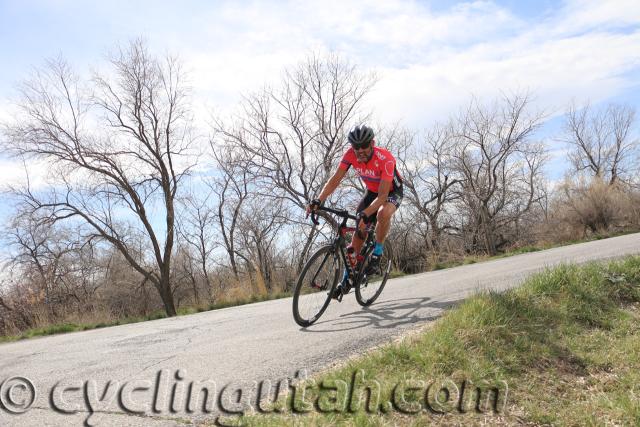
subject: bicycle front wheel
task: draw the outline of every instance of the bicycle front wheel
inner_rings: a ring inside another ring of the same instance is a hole
[[[359,283],[357,285],[355,291],[356,301],[362,306],[369,306],[379,297],[387,281],[392,265],[392,250],[391,245],[385,241],[383,254],[380,260],[380,269],[379,274],[368,276],[363,276]],[[366,265],[362,268],[366,270]]]
[[[329,305],[333,291],[339,279],[341,263],[340,258],[332,245],[328,245],[322,247],[312,255],[305,265],[299,276],[294,292],[293,299],[293,315],[296,322],[301,326],[306,327],[312,324],[319,319]]]

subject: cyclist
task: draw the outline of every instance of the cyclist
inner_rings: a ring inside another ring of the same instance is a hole
[[[402,179],[397,170],[395,158],[388,150],[376,146],[373,129],[365,125],[361,125],[353,128],[348,135],[348,140],[351,146],[344,154],[337,170],[324,186],[318,197],[310,202],[306,210],[308,214],[320,206],[332,193],[337,187],[351,166],[357,171],[367,190],[357,208],[357,230],[353,237],[351,245],[358,254],[366,237],[366,225],[377,218],[375,233],[376,243],[372,256],[366,271],[366,275],[379,274],[380,259],[383,253],[383,244],[390,228],[391,218],[401,203],[403,195]],[[346,270],[341,284],[336,288],[335,299],[339,293],[346,294],[349,290],[350,285]]]

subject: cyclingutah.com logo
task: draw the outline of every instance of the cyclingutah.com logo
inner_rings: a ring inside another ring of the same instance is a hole
[[[25,377],[15,376],[4,380],[0,385],[0,406],[6,411],[13,414],[22,414],[29,410],[36,400],[36,390],[31,380]]]
[[[99,413],[110,414],[119,413],[151,416],[166,415],[211,415],[220,424],[236,424],[244,414],[292,413],[301,414],[315,411],[322,413],[357,413],[384,414],[394,411],[404,414],[466,412],[472,411],[502,413],[506,406],[508,387],[505,381],[474,383],[467,380],[457,381],[445,379],[431,381],[408,379],[385,387],[376,379],[367,379],[364,370],[356,370],[348,380],[336,379],[320,381],[309,379],[305,370],[298,371],[294,377],[273,382],[269,380],[244,384],[228,384],[219,390],[214,380],[188,381],[186,370],[180,369],[173,372],[166,369],[158,371],[154,380],[107,381],[85,380],[68,380],[58,382],[46,392],[50,408],[61,414],[89,413],[84,424],[91,427],[100,423]],[[15,376],[5,380],[0,386],[0,403],[7,413],[16,415],[25,414],[37,399],[35,384],[25,377]]]

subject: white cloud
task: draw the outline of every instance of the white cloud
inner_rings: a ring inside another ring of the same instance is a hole
[[[32,190],[40,189],[46,186],[48,174],[50,169],[48,165],[43,162],[31,161],[20,161],[13,159],[0,159],[0,191],[6,191],[10,186],[19,187],[28,184]]]
[[[256,89],[279,78],[284,68],[303,59],[308,53],[336,51],[364,68],[381,66],[396,67],[421,63],[433,56],[432,46],[441,46],[436,50],[446,50],[451,46],[481,41],[514,31],[523,24],[507,11],[489,2],[476,2],[459,4],[446,13],[435,13],[422,3],[410,1],[382,1],[346,2],[332,0],[326,1],[280,3],[285,7],[277,7],[272,3],[255,2],[250,4],[224,3],[210,18],[210,24],[196,44],[188,42],[178,47],[192,70],[195,91],[202,91],[220,105],[230,105],[238,100],[241,93]],[[470,28],[474,31],[461,31]]]
[[[599,10],[598,20],[587,18],[593,15],[584,10],[582,23],[577,25],[571,16],[558,17],[523,31],[512,37],[500,38],[457,49],[443,49],[426,61],[402,68],[389,65],[380,68],[383,78],[372,97],[371,104],[376,108],[379,119],[404,120],[408,125],[420,127],[442,118],[467,103],[471,93],[483,97],[493,97],[503,91],[532,90],[536,96],[538,107],[556,112],[563,109],[572,98],[591,99],[595,102],[617,95],[626,88],[639,83],[637,76],[632,76],[640,67],[640,57],[629,53],[640,50],[640,30],[621,32],[595,31],[574,35],[576,28],[584,28],[585,22],[597,22],[603,25],[608,22],[617,22],[619,13],[605,14],[616,9]],[[640,17],[624,21],[640,23]],[[561,35],[555,37],[549,36],[554,32]]]
[[[513,15],[490,2],[480,1],[458,4],[445,13],[433,13],[426,4],[409,1],[370,1],[361,6],[350,2],[345,10],[342,2],[332,1],[319,4],[315,2],[307,3],[306,13],[314,30],[330,29],[329,35],[338,38],[348,38],[351,43],[375,44],[386,48],[419,46],[423,47],[431,43],[458,44],[481,40],[506,31],[515,29],[522,24]],[[473,31],[461,31],[462,28],[469,29],[473,27]]]
[[[577,31],[594,30],[607,28],[608,29],[630,25],[637,26],[640,21],[640,3],[636,0],[617,0],[613,1],[593,0],[569,0],[561,15],[567,18],[563,23],[570,29]]]
[[[366,103],[374,109],[379,123],[401,121],[419,130],[446,117],[468,102],[471,94],[494,98],[500,91],[533,90],[538,107],[560,113],[571,99],[599,101],[615,96],[638,83],[640,40],[640,3],[636,0],[601,1],[595,0],[569,0],[537,18],[529,19],[491,1],[471,1],[436,11],[425,2],[397,0],[342,1],[338,0],[299,2],[291,0],[279,2],[230,2],[202,3],[196,11],[179,10],[174,21],[165,17],[144,34],[155,47],[179,52],[190,70],[197,103],[194,108],[199,119],[204,120],[208,115],[207,107],[214,107],[223,113],[232,109],[244,94],[278,81],[284,68],[296,63],[312,52],[336,51],[365,70],[376,69],[381,79]],[[145,7],[128,5],[125,11],[127,19],[119,22],[121,33],[127,24],[139,31],[138,21],[131,19]],[[164,16],[173,6],[162,2],[157,6]],[[102,10],[113,20],[116,8],[109,6]],[[124,38],[120,33],[120,42],[139,34],[133,33]],[[111,39],[104,47],[109,48],[115,41]]]
[[[572,0],[536,21],[527,21],[489,0],[461,3],[443,11],[435,12],[422,2],[396,0],[384,1],[368,0],[359,2],[330,0],[326,1],[271,3],[224,3],[207,19],[211,23],[200,43],[181,46],[183,56],[193,70],[194,89],[199,99],[223,109],[229,109],[239,101],[241,95],[278,80],[284,68],[297,62],[313,51],[336,51],[365,69],[377,69],[381,79],[368,101],[380,121],[403,121],[410,126],[423,127],[450,114],[468,101],[470,95],[495,96],[501,91],[531,89],[537,96],[539,105],[554,111],[562,109],[571,98],[599,100],[614,96],[635,82],[626,73],[636,71],[640,65],[636,56],[629,54],[640,49],[640,7],[637,1],[629,0],[610,2]]]

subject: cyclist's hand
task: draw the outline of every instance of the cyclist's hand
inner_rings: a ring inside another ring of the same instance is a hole
[[[307,205],[306,210],[306,212],[307,218],[311,212],[316,210],[322,203],[319,199],[314,199]]]
[[[363,211],[356,213],[356,221],[357,227],[361,227],[361,222],[362,224],[362,228],[367,225],[370,221],[370,217],[366,215]]]

